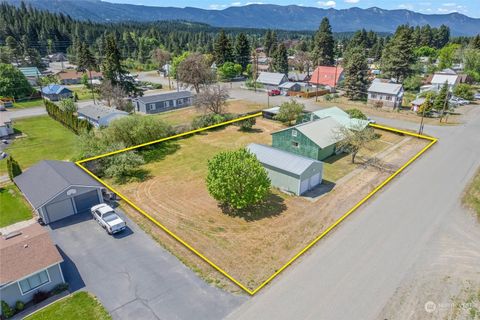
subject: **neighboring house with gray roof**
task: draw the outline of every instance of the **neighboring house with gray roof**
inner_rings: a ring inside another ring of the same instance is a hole
[[[383,107],[390,107],[395,109],[401,107],[404,93],[403,85],[402,84],[386,82],[379,81],[373,81],[371,85],[368,90],[368,103],[373,104],[381,102]]]
[[[192,105],[194,96],[190,91],[172,91],[158,94],[150,95],[146,95],[141,97],[135,98],[133,102],[135,107],[135,111],[147,114],[154,114],[176,109],[187,107]]]
[[[14,178],[14,181],[32,207],[47,224],[75,214],[87,211],[93,206],[103,202],[102,191],[106,188],[91,177],[74,163],[65,161],[44,160],[39,162],[25,171],[20,175]]]
[[[15,307],[15,302],[20,301],[26,303],[30,302],[38,291],[49,292],[56,286],[65,282],[61,266],[63,259],[50,237],[48,230],[36,223],[29,226],[0,237],[0,294],[1,300],[6,302],[11,307]]]
[[[336,153],[336,143],[341,140],[338,130],[343,126],[332,117],[327,117],[294,126],[272,133],[272,146],[275,148],[320,161],[325,159]]]
[[[261,84],[267,88],[268,89],[276,89],[282,84],[288,81],[288,77],[284,74],[280,73],[265,72],[261,72],[258,77],[256,81],[256,82]]]
[[[113,108],[101,105],[97,105],[91,104],[78,109],[77,113],[79,118],[83,118],[89,121],[93,125],[97,127],[104,127],[109,125],[113,121],[125,117],[129,115],[127,112]]]
[[[256,156],[267,172],[273,186],[281,190],[300,195],[308,191],[321,184],[323,175],[323,164],[322,162],[264,145],[253,143],[247,146],[247,150]]]

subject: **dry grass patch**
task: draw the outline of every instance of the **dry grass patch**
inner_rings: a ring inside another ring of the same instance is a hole
[[[158,114],[153,116],[157,117],[167,122],[172,125],[189,125],[197,115],[198,116],[202,115],[202,112],[193,106],[185,108],[182,109],[174,110]],[[240,100],[230,100],[226,109],[226,112],[229,113],[242,114],[255,111],[259,111],[263,108],[258,104],[254,103]]]
[[[177,141],[179,148],[160,161],[147,164],[144,168],[151,172],[151,178],[145,181],[115,186],[121,193],[240,282],[250,289],[255,289],[336,220],[392,173],[360,164],[350,164],[350,157],[339,158],[325,166],[325,176],[345,177],[330,193],[315,198],[290,196],[273,190],[266,205],[256,209],[246,217],[225,213],[208,193],[205,183],[207,172],[207,161],[220,151],[237,149],[253,142],[271,144],[271,133],[281,128],[281,124],[258,118],[255,132],[241,132],[234,126],[197,135]],[[239,290],[220,274],[171,238],[163,231],[134,210],[126,209],[130,216],[165,247],[208,281],[233,291]],[[393,167],[398,168],[426,145],[425,141],[384,132],[380,132],[382,136],[377,141],[373,152],[358,155],[365,159],[374,154]],[[334,174],[332,170],[343,171]]]

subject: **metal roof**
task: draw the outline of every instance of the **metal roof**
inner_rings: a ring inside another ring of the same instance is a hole
[[[431,81],[432,84],[443,85],[446,81],[448,84],[449,85],[454,85],[457,83],[459,76],[456,74],[441,74],[435,73]]]
[[[65,161],[43,160],[30,168],[18,176],[14,178],[14,182],[19,188],[34,208],[36,209],[42,206],[52,199],[61,192],[71,186],[103,187],[102,185],[73,163]]]
[[[136,98],[136,100],[142,102],[146,104],[149,103],[153,103],[165,101],[174,100],[184,98],[189,98],[193,96],[193,94],[189,91],[173,91],[169,92],[151,95],[147,95],[140,97]]]
[[[362,130],[368,126],[369,122],[366,120],[351,118],[348,113],[339,108],[335,106],[329,108],[323,109],[313,112],[317,116],[322,119],[323,118],[331,117],[343,126],[344,126],[351,130]]]
[[[256,156],[259,161],[263,164],[270,167],[279,169],[283,171],[291,173],[298,176],[302,175],[305,171],[315,164],[322,165],[322,162],[281,150],[268,146],[260,144],[252,143],[247,146],[247,150]]]
[[[94,119],[98,119],[111,115],[120,115],[127,116],[128,114],[127,112],[113,108],[104,106],[102,105],[94,105],[92,104],[78,109],[78,114],[90,118]]]
[[[263,84],[271,85],[275,85],[277,86],[281,84],[286,81],[286,77],[285,74],[280,73],[262,72],[261,72],[258,77],[256,81]]]
[[[280,110],[280,107],[278,106],[270,108],[261,110],[268,113],[277,114],[278,114]]]
[[[286,82],[282,83],[280,86],[279,84],[279,88],[282,88],[289,89],[295,86],[295,85],[299,85],[295,82]]]
[[[67,90],[71,92],[72,91],[64,86],[56,84],[51,84],[42,88],[42,93],[45,94],[60,94],[62,91]]]
[[[284,131],[289,130],[298,130],[308,138],[322,149],[332,145],[340,141],[341,139],[340,135],[335,134],[343,125],[331,117],[327,117],[304,123],[272,133],[273,134]]]
[[[372,92],[388,94],[394,95],[398,95],[402,88],[402,84],[392,83],[387,83],[378,81],[374,81],[371,85],[368,90],[368,92]]]
[[[35,77],[35,78],[40,76],[41,74],[41,73],[37,67],[19,67],[21,68],[17,68],[24,74],[25,77],[31,77],[29,78]]]

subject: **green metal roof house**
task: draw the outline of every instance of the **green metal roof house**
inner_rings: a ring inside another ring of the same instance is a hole
[[[331,117],[324,118],[304,123],[272,133],[272,146],[279,149],[316,160],[322,160],[334,154],[336,150],[336,143],[341,139],[335,133],[342,125],[333,118]]]
[[[289,192],[298,195],[304,194],[306,192],[321,184],[323,175],[323,163],[319,161],[297,155],[265,145],[252,143],[247,146],[247,150],[256,156],[267,172],[273,186],[281,190]]]
[[[369,121],[353,118],[350,117],[348,113],[339,108],[335,106],[328,108],[319,110],[306,114],[303,118],[301,122],[306,122],[319,119],[330,117],[334,119],[343,126],[344,126],[351,130],[363,130],[369,125]]]

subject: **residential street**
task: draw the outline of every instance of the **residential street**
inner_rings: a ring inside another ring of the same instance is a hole
[[[478,281],[480,277],[478,270],[480,263],[480,227],[473,216],[461,208],[460,201],[462,191],[480,164],[480,109],[476,108],[468,116],[469,122],[464,125],[448,127],[427,126],[424,132],[440,138],[439,143],[416,162],[375,197],[350,217],[332,234],[318,243],[313,249],[258,294],[231,314],[227,319],[385,319],[384,309],[391,301],[396,291],[421,276],[432,269],[445,268],[443,277],[451,276],[451,272],[457,268],[456,274]],[[430,316],[421,308],[416,310],[406,309],[411,319],[424,319]],[[415,129],[416,125],[384,120],[378,122]],[[395,318],[406,319],[405,314],[399,315]],[[436,303],[449,303],[448,298]],[[422,307],[427,300],[419,303]]]

